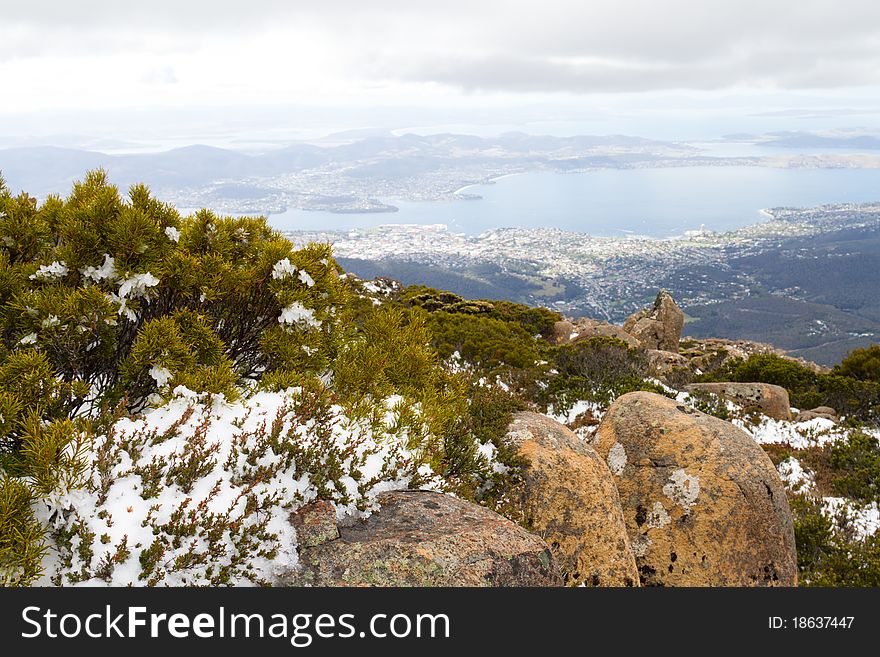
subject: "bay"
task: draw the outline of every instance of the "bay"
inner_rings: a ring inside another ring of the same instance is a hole
[[[784,206],[805,207],[835,203],[880,202],[880,169],[786,169],[738,166],[692,167],[599,170],[566,174],[537,172],[502,177],[491,184],[469,186],[460,192],[479,195],[481,199],[431,202],[410,202],[382,199],[400,209],[393,213],[339,214],[321,211],[290,210],[269,216],[270,224],[281,230],[345,230],[387,224],[445,224],[453,231],[474,234],[501,227],[548,227],[603,236],[635,234],[666,238],[705,226],[707,230],[724,232],[764,220],[761,209]]]

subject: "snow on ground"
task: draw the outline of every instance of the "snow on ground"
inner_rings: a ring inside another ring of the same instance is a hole
[[[827,496],[820,499],[821,508],[824,515],[839,524],[838,519],[853,528],[856,539],[860,540],[873,535],[880,529],[880,511],[876,502],[867,505],[858,503],[848,498]],[[813,473],[804,469],[796,458],[790,457],[780,462],[777,469],[787,489],[794,493],[813,494],[815,489],[815,479]]]
[[[855,530],[855,538],[862,539],[874,535],[880,528],[880,509],[875,501],[868,505],[857,505],[847,498],[839,497],[824,497],[822,501],[823,513],[831,518],[842,515]]]
[[[44,561],[46,574],[40,584],[144,585],[150,574],[162,585],[210,585],[222,567],[230,569],[230,584],[266,581],[298,566],[296,533],[288,519],[290,512],[318,496],[314,470],[332,458],[338,460],[343,475],[324,484],[334,498],[339,516],[368,515],[379,492],[408,487],[415,457],[405,449],[407,435],[392,435],[346,417],[341,408],[333,407],[319,425],[309,413],[296,414],[298,388],[280,392],[258,392],[242,402],[228,403],[221,395],[206,399],[180,386],[171,401],[139,417],[120,419],[107,435],[97,437],[86,455],[89,468],[86,487],[58,490],[35,506],[39,517],[67,539],[57,540]],[[154,555],[154,566],[145,573],[144,556]],[[399,397],[388,399],[389,418]],[[424,465],[418,470],[424,478],[433,475]],[[311,463],[312,471],[305,470],[298,462]],[[285,440],[299,451],[285,449]]]
[[[805,449],[810,447],[827,445],[843,437],[846,431],[830,420],[818,418],[802,422],[790,422],[763,417],[757,425],[739,418],[733,418],[732,423],[753,437],[758,444],[787,444],[796,449]]]
[[[594,402],[584,400],[580,400],[576,402],[565,412],[557,410],[551,405],[548,407],[546,415],[556,421],[568,426],[575,422],[580,416],[586,413],[591,413],[595,420],[600,421],[604,414],[606,409],[600,405]],[[593,441],[595,433],[597,429],[597,425],[585,425],[573,430],[582,440],[589,443]]]
[[[780,477],[788,489],[794,492],[806,492],[812,489],[814,485],[814,479],[813,474],[803,469],[799,461],[795,457],[790,457],[779,463],[777,467]]]
[[[567,412],[556,411],[552,405],[548,408],[547,415],[553,419],[563,424],[569,424],[575,421],[579,416],[588,411],[592,412],[593,416],[600,420],[605,411],[602,406],[594,402],[581,400],[574,403]]]

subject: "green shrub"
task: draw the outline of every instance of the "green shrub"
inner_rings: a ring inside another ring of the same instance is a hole
[[[849,377],[832,374],[820,375],[819,380],[817,398],[821,400],[821,404],[813,404],[830,406],[835,409],[841,414],[846,415],[856,421],[875,423],[880,419],[880,383],[869,381],[862,381]]]
[[[799,363],[770,354],[752,355],[746,360],[734,359],[701,380],[751,382],[761,382],[783,386],[789,392],[791,403],[798,408],[807,409],[823,405],[833,407],[839,412],[860,421],[876,421],[880,415],[880,383],[869,380],[863,380],[844,374],[847,369],[836,368],[832,373],[820,373]]]
[[[417,307],[429,312],[443,311],[454,314],[479,314],[508,323],[518,324],[532,336],[539,335],[546,339],[552,335],[554,324],[564,318],[560,314],[545,308],[538,308],[503,300],[467,300],[453,293],[422,286],[410,286],[405,289],[400,297],[400,301],[409,307]]]
[[[834,368],[834,373],[843,376],[857,379],[861,381],[870,381],[880,383],[880,344],[876,344],[866,348],[853,350],[838,366]]]
[[[26,195],[13,197],[0,186],[0,474],[4,478],[0,567],[10,583],[27,583],[39,575],[39,558],[7,567],[9,547],[24,556],[40,554],[42,529],[24,503],[49,508],[76,488],[92,490],[94,472],[111,455],[100,452],[122,416],[190,394],[207,404],[206,395],[222,394],[228,404],[257,390],[283,391],[311,400],[297,411],[300,444],[268,446],[277,454],[295,454],[298,469],[306,469],[319,495],[363,505],[365,492],[378,482],[359,479],[368,438],[392,437],[396,447],[379,445],[400,468],[375,475],[418,485],[424,479],[451,490],[477,491],[494,473],[478,442],[482,430],[473,417],[465,379],[442,368],[424,310],[406,308],[394,299],[377,308],[360,302],[334,262],[329,244],[311,244],[297,250],[261,218],[219,217],[205,210],[182,218],[174,208],[153,198],[144,186],[133,186],[124,200],[102,171],[90,172],[66,199],[51,197],[41,205]],[[138,546],[119,540],[100,565],[73,547],[97,553],[90,527],[73,520],[51,538],[62,549],[68,540],[71,580],[106,577],[137,551],[149,580],[160,581],[157,565],[170,545]],[[208,443],[200,446],[197,437],[178,457],[140,465],[138,472],[144,495],[172,485],[187,493],[213,462]],[[531,322],[541,315],[504,307],[519,320],[496,320],[481,338],[503,325],[509,335],[495,347],[482,345],[475,351],[522,365],[534,363],[534,338],[518,321]],[[455,299],[445,316],[478,321],[495,311],[492,304]],[[182,504],[179,519],[160,532],[196,531],[186,518],[201,511]],[[140,447],[129,437],[118,449],[131,451],[131,462],[163,436],[144,436]],[[218,526],[234,530],[235,518],[203,529],[213,551]],[[471,330],[440,319],[432,324],[447,327],[447,341]],[[250,438],[263,445],[279,428],[265,426]],[[356,433],[334,433],[332,450],[327,440],[340,421]],[[197,565],[181,552],[181,570]],[[360,493],[339,493],[354,480]],[[242,536],[241,555],[254,545]],[[530,347],[517,358],[518,342]],[[225,581],[223,572],[210,581]]]
[[[41,573],[41,561],[46,549],[43,542],[45,528],[35,517],[31,506],[35,497],[29,487],[19,480],[8,476],[0,470],[0,586],[26,586],[34,581]]]
[[[124,392],[136,399],[147,399],[150,394],[157,391],[168,393],[180,385],[195,391],[224,395],[229,400],[234,401],[239,396],[235,386],[238,380],[231,360],[226,354],[225,346],[203,317],[187,309],[162,318],[150,320],[141,328],[128,356],[120,367]]]
[[[747,360],[737,359],[732,359],[720,370],[713,375],[714,380],[725,380],[741,382],[760,382],[777,385],[786,389],[793,398],[791,402],[797,405],[796,397],[815,391],[819,377],[815,371],[796,362],[771,354],[752,354]],[[803,407],[810,407],[810,404],[802,404]]]
[[[880,533],[862,539],[854,537],[852,529],[845,518],[834,518],[824,513],[818,500],[802,495],[796,495],[789,501],[793,513],[800,586],[847,587],[880,587]]]
[[[462,359],[489,372],[533,367],[541,355],[533,335],[520,324],[482,315],[469,315],[438,311],[430,315],[428,324],[432,333],[434,346],[442,358],[448,358],[458,351]]]
[[[863,432],[853,431],[848,434],[845,439],[834,442],[830,448],[830,465],[834,472],[832,486],[837,494],[865,502],[880,501],[880,444],[877,439]]]
[[[557,373],[549,378],[549,383],[537,396],[543,406],[552,405],[556,412],[565,412],[578,400],[587,400],[606,406],[619,396],[628,392],[644,390],[666,395],[665,388],[645,379],[645,375],[648,370],[646,357],[642,351],[630,347],[624,342],[615,338],[596,336],[567,345],[563,345],[551,351],[551,357]]]
[[[182,219],[173,207],[154,200],[143,186],[132,187],[125,201],[100,171],[90,173],[65,201],[53,197],[39,208],[24,198],[3,200],[0,226],[0,293],[3,303],[3,348],[7,352],[29,346],[46,354],[55,373],[65,382],[82,381],[100,395],[123,384],[122,364],[149,323],[186,311],[197,315],[223,345],[237,378],[256,378],[269,369],[293,369],[313,373],[325,370],[336,349],[337,308],[346,300],[328,245],[310,245],[297,251],[261,218],[218,217],[206,210]],[[201,380],[228,379],[217,372]],[[134,406],[142,402],[142,396],[131,399]]]
[[[460,496],[475,501],[504,513],[510,510],[505,507],[510,490],[516,481],[524,462],[505,440],[506,434],[514,412],[526,409],[526,404],[517,396],[498,386],[482,384],[478,381],[470,381],[466,388],[467,406],[450,427],[445,437],[440,471],[447,480],[453,483],[451,490]],[[491,468],[478,453],[478,445],[492,445],[495,450],[495,459],[501,467]]]
[[[493,315],[502,320],[516,323],[522,326],[532,335],[540,335],[546,339],[552,336],[555,323],[564,318],[558,313],[542,307],[532,307],[507,301],[493,301],[494,310]]]
[[[718,395],[703,391],[696,391],[689,393],[690,403],[694,408],[704,413],[726,420],[730,419],[730,412],[728,408],[727,401],[722,397]]]

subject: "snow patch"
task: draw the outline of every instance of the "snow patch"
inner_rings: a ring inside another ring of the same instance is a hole
[[[822,513],[832,519],[841,516],[853,527],[856,539],[861,540],[874,535],[880,528],[880,509],[875,501],[868,505],[859,505],[846,498],[840,497],[824,497],[822,501]]]
[[[788,489],[794,492],[805,492],[814,487],[814,478],[812,474],[803,469],[799,461],[793,457],[789,457],[778,464],[777,469],[780,477]]]
[[[116,275],[115,266],[115,259],[108,254],[104,253],[104,263],[99,267],[88,266],[81,270],[83,276],[95,282],[99,282],[106,279],[111,280],[115,279]]]
[[[125,299],[129,298],[134,299],[147,297],[149,288],[154,287],[159,284],[160,280],[149,272],[141,274],[136,274],[122,280],[118,292],[119,299]]]
[[[845,432],[831,420],[819,417],[802,422],[791,422],[767,418],[763,418],[759,424],[755,425],[740,419],[733,419],[732,423],[746,432],[759,444],[786,444],[796,449],[804,449],[814,446],[824,446],[837,440],[843,436]]]
[[[172,377],[172,373],[167,368],[154,365],[150,368],[149,374],[160,388],[164,387]]]
[[[29,279],[34,280],[50,280],[54,278],[62,278],[69,273],[69,269],[64,261],[55,261],[48,265],[41,265],[35,273],[29,276]]]
[[[172,400],[140,416],[120,419],[106,435],[98,435],[87,449],[88,486],[77,490],[60,489],[34,504],[40,521],[74,535],[70,545],[52,542],[43,562],[44,573],[38,585],[76,584],[81,585],[144,586],[144,563],[151,561],[158,585],[179,586],[206,585],[224,568],[231,572],[229,584],[244,585],[273,580],[298,568],[297,534],[288,519],[290,513],[318,496],[312,473],[288,454],[274,452],[273,443],[266,441],[266,427],[281,422],[283,436],[307,449],[337,450],[344,475],[327,483],[339,517],[362,518],[375,510],[377,493],[408,488],[416,455],[406,448],[409,438],[406,432],[347,417],[342,408],[334,406],[328,419],[320,425],[296,412],[297,387],[281,392],[260,391],[244,401],[228,403],[222,395],[199,395],[179,385]],[[200,472],[185,491],[181,486],[180,472],[197,466]],[[417,470],[429,488],[436,486],[437,476],[425,463]],[[175,529],[181,522],[192,530],[183,541],[175,541]],[[230,523],[223,535],[210,533],[217,519]],[[257,543],[235,540],[249,531]],[[162,378],[161,367],[150,371]],[[253,512],[251,504],[260,504],[260,511]]]
[[[505,474],[509,471],[509,468],[497,460],[497,447],[491,442],[487,441],[486,443],[478,443],[478,451],[479,455],[486,459],[494,473]]]
[[[297,301],[284,308],[278,319],[279,323],[291,325],[299,324],[308,326],[314,328],[321,328],[321,322],[315,318],[314,311],[305,307],[302,303]]]
[[[276,263],[273,267],[272,274],[272,279],[281,279],[296,274],[297,268],[291,263],[289,258],[284,258]]]
[[[24,336],[18,343],[22,345],[28,345],[37,343],[37,334],[32,332]]]

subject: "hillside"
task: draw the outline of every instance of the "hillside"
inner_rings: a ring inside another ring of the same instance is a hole
[[[405,282],[447,289],[468,298],[490,297],[555,308],[570,315],[587,316],[618,322],[651,300],[659,287],[669,290],[689,316],[684,334],[699,338],[718,337],[771,343],[829,367],[839,362],[851,349],[868,346],[880,338],[880,309],[876,292],[880,283],[880,209],[875,205],[845,205],[803,209],[779,208],[770,211],[770,220],[725,234],[701,233],[670,240],[643,238],[602,238],[580,233],[551,230],[500,229],[471,239],[433,228],[393,227],[343,234],[329,232],[309,235],[333,243],[340,260],[353,272],[366,277],[385,275]]]

